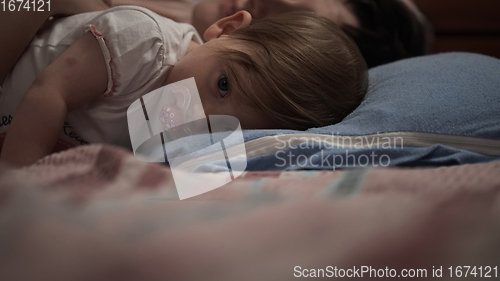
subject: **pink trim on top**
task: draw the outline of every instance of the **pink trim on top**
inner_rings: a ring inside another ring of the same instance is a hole
[[[103,52],[104,57],[108,65],[108,84],[107,91],[102,95],[106,97],[107,97],[111,96],[114,92],[116,88],[116,83],[114,77],[113,69],[111,63],[112,65],[112,57],[105,39],[104,35],[101,34],[93,24],[88,24],[84,26],[85,33],[86,32],[91,31],[94,36],[95,36],[99,43]]]

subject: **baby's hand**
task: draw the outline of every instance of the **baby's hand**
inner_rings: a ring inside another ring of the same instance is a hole
[[[82,13],[89,12],[99,11],[107,9],[111,7],[107,5],[104,0],[52,0],[52,5],[53,15],[70,15]]]

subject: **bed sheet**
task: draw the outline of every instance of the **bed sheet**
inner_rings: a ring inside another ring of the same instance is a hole
[[[345,269],[364,266],[380,269],[425,269],[432,277],[432,267],[444,266],[445,276],[447,267],[463,265],[494,266],[500,263],[500,162],[430,169],[361,169],[341,171],[249,172],[227,185],[206,194],[188,200],[178,201],[170,169],[161,165],[142,162],[126,151],[109,146],[91,145],[73,149],[44,158],[34,166],[16,172],[0,166],[0,280],[177,280],[291,280],[298,265],[302,269],[317,269],[331,266]]]

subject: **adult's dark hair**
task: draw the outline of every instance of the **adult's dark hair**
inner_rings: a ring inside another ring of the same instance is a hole
[[[428,52],[428,45],[426,35],[426,28],[424,23],[420,21],[416,14],[409,9],[406,4],[399,0],[345,0],[347,6],[359,21],[359,27],[355,27],[346,25],[341,28],[355,40],[367,63],[369,68],[406,58],[424,55]]]

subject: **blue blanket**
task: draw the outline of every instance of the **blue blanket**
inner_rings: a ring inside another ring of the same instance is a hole
[[[448,53],[404,60],[371,69],[369,91],[363,103],[340,123],[322,128],[313,128],[306,131],[278,130],[248,130],[244,132],[248,157],[246,171],[267,170],[334,169],[354,167],[401,166],[436,166],[486,162],[500,159],[500,60],[482,55],[463,53]],[[193,138],[180,145],[180,150],[190,151],[197,139]],[[226,163],[214,161],[204,170],[217,171],[217,167],[226,167]],[[225,142],[226,147],[231,147],[231,139]],[[205,150],[202,154],[210,153],[210,150]]]

